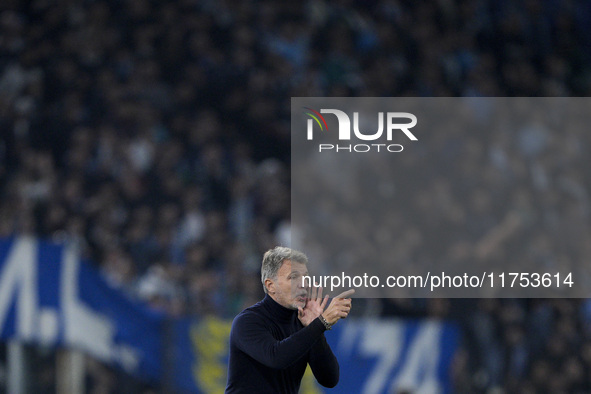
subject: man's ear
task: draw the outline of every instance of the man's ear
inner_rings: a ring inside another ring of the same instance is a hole
[[[275,292],[275,288],[273,280],[269,278],[268,277],[265,281],[265,286],[267,290],[267,293],[272,294],[276,293]]]

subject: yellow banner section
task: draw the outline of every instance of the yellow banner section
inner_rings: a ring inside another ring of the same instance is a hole
[[[226,360],[228,353],[229,337],[231,326],[231,321],[224,320],[214,317],[207,317],[202,319],[191,328],[191,338],[196,356],[195,360],[197,361],[193,366],[193,376],[196,386],[205,393],[218,394],[223,394],[225,389],[227,376],[227,367]]]
[[[211,316],[203,318],[192,326],[191,331],[191,339],[197,362],[192,366],[193,376],[196,386],[205,393],[214,394],[223,394],[225,389],[227,377],[227,359],[229,342],[229,338],[231,327],[231,321]],[[302,380],[300,394],[321,394],[321,390],[316,382],[309,365]]]

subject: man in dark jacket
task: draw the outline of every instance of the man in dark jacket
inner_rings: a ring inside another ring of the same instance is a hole
[[[334,298],[327,309],[328,295],[322,298],[322,288],[305,289],[302,277],[307,276],[307,258],[303,253],[284,247],[277,247],[266,252],[263,258],[261,273],[261,278],[266,295],[263,300],[241,312],[233,321],[230,338],[230,349],[228,379],[226,393],[258,393],[262,394],[297,393],[308,363],[318,382],[325,387],[335,387],[339,379],[339,365],[324,336],[324,331],[329,330],[339,319],[346,318],[352,306],[350,296],[355,290],[349,290]]]

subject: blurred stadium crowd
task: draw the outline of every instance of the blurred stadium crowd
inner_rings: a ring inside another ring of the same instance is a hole
[[[31,0],[2,0],[0,14],[0,237],[28,233],[56,240],[76,240],[112,284],[174,316],[212,314],[229,318],[263,296],[258,274],[263,251],[277,244],[288,244],[290,237],[290,96],[586,96],[591,88],[591,3],[581,0],[526,0],[412,1],[408,0],[268,1]],[[586,262],[591,255],[589,236],[589,160],[585,152],[590,136],[582,130],[567,130],[561,139],[534,131],[502,136],[491,143],[485,139],[458,141],[455,157],[429,156],[427,160],[455,162],[457,177],[486,177],[491,166],[504,167],[512,179],[494,179],[460,203],[446,198],[451,180],[442,180],[417,201],[412,213],[418,222],[434,215],[449,215],[445,220],[473,231],[489,230],[498,224],[490,189],[498,185],[531,220],[526,230],[511,231],[511,242],[530,245],[533,258]],[[431,316],[456,318],[465,331],[465,339],[453,371],[457,393],[503,389],[509,392],[591,392],[591,303],[586,300],[550,299],[416,300],[392,299],[358,304],[356,312],[393,316]],[[117,392],[110,372],[96,365],[93,381],[94,392]],[[465,256],[467,245],[458,244],[449,252]],[[532,194],[541,195],[546,206],[532,206]],[[403,226],[420,230],[408,215]]]

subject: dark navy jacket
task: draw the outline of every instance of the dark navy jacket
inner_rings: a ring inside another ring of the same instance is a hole
[[[241,312],[233,321],[230,338],[230,347],[227,394],[244,393],[277,394],[282,393],[297,394],[308,363],[318,382],[325,387],[335,387],[339,379],[339,365],[324,336],[325,327],[318,318],[311,322],[307,327],[303,327],[297,316],[299,312],[281,306],[267,294],[264,299]]]

